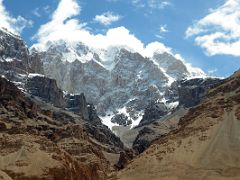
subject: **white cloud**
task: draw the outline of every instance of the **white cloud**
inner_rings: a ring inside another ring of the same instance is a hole
[[[164,34],[168,32],[169,32],[166,24],[162,25],[161,24],[158,31],[155,35],[155,37],[160,38],[158,39],[163,39],[164,38]]]
[[[38,44],[34,47],[44,48],[48,41],[52,41],[63,40],[70,42],[82,42],[92,47],[97,48],[106,48],[110,46],[127,46],[132,49],[136,51],[142,51],[144,44],[139,40],[124,27],[120,27],[108,30],[105,34],[94,34],[89,31],[85,23],[80,22],[75,16],[79,15],[81,9],[76,0],[61,0],[56,10],[53,14],[51,20],[47,23],[41,26],[37,33],[34,37],[38,40]]]
[[[167,25],[165,24],[166,25],[161,25],[159,29],[160,34],[161,33],[165,33],[168,32]]]
[[[21,16],[15,17],[11,16],[9,13],[5,8],[3,2],[3,0],[0,0],[0,26],[1,28],[5,28],[9,31],[16,34],[20,34],[24,28],[32,26],[33,22],[27,20]]]
[[[53,15],[52,19],[57,23],[63,22],[64,21],[68,18],[70,18],[79,14],[80,14],[81,9],[76,0],[61,0],[56,10],[53,14]]]
[[[148,4],[150,8],[157,9],[164,9],[164,8],[172,5],[169,1],[165,1],[155,0],[148,0]]]
[[[143,1],[142,3],[142,0],[132,0],[132,4],[136,7],[138,8],[142,8],[146,7],[146,5]]]
[[[33,10],[32,13],[34,15],[38,17],[41,17],[43,13],[44,14],[48,14],[50,12],[50,8],[48,5],[40,8],[38,8],[38,7]]]
[[[131,1],[134,6],[139,8],[143,8],[147,7],[153,9],[163,9],[167,7],[172,5],[173,4],[169,1],[171,0],[165,0],[167,1],[161,0],[146,0],[148,1],[142,0],[133,0]]]
[[[100,15],[97,15],[95,16],[94,21],[95,21],[102,24],[106,26],[107,25],[113,24],[112,23],[120,20],[121,18],[121,16],[119,15],[117,15],[112,12],[106,12]]]
[[[153,43],[149,43],[144,49],[142,53],[143,55],[147,57],[152,57],[156,51],[158,53],[162,53],[166,52],[170,54],[172,54],[171,49],[172,48],[166,47],[163,43],[157,42],[151,42]]]
[[[32,12],[35,16],[40,17],[41,17],[41,15],[39,11],[41,10],[39,8],[35,8]]]
[[[32,46],[35,48],[38,48],[44,50],[47,46],[49,41],[54,41],[63,40],[68,43],[76,43],[81,42],[85,44],[90,47],[100,49],[107,49],[113,46],[122,46],[128,49],[141,54],[146,57],[150,57],[153,56],[154,52],[162,53],[166,52],[173,55],[172,49],[159,42],[153,42],[146,45],[133,34],[125,27],[119,27],[106,30],[108,31],[104,34],[94,34],[90,32],[88,27],[86,27],[86,23],[82,23],[77,20],[75,16],[79,15],[81,9],[76,0],[61,0],[58,6],[56,11],[53,13],[52,18],[49,22],[41,26],[38,32],[35,36],[36,39],[37,37],[38,43]],[[202,73],[199,69],[192,68],[191,64],[186,64],[189,69],[197,74]],[[176,56],[180,59],[180,54]]]
[[[240,0],[226,0],[226,2],[218,8],[210,10],[208,15],[198,21],[193,25],[189,27],[186,31],[186,38],[193,37],[195,38],[195,43],[204,49],[206,54],[211,56],[219,54],[238,56],[240,56],[240,50],[239,52],[240,42]]]
[[[105,34],[94,34],[89,31],[85,24],[78,21],[75,16],[80,14],[80,6],[76,2],[76,0],[61,0],[56,10],[53,14],[51,20],[47,23],[41,26],[38,32],[34,37],[38,39],[38,43],[32,47],[39,48],[45,48],[49,41],[54,41],[63,40],[67,42],[74,43],[81,42],[91,47],[101,49],[106,49],[112,46],[122,46],[126,47],[135,52],[138,52],[144,56],[148,57],[152,56],[155,51],[161,52],[166,52],[171,53],[171,49],[163,44],[159,42],[153,42],[145,46],[143,42],[140,40],[126,28],[122,26],[116,28],[108,29]]]

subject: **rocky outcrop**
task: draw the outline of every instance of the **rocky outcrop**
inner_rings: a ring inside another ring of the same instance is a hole
[[[29,118],[32,118],[36,117],[37,114],[36,107],[37,109],[36,104],[35,104],[28,99],[27,98],[25,99],[22,94],[20,90],[17,89],[15,85],[8,80],[4,78],[0,78],[0,106],[6,108],[7,111],[11,111],[17,116],[20,118],[24,118],[25,116]],[[13,109],[12,110],[12,105],[15,108]]]
[[[35,73],[40,74],[44,74],[43,63],[41,60],[41,58],[37,52],[31,52],[29,62],[29,66],[32,72]]]
[[[74,112],[74,113],[82,115],[85,120],[90,120],[88,109],[88,105],[86,101],[86,99],[83,93],[79,95],[66,95],[65,98],[67,102],[66,108],[70,111]]]
[[[42,63],[40,59],[37,54],[34,54],[30,55],[28,48],[24,41],[20,37],[13,34],[9,32],[5,29],[0,29],[0,39],[1,37],[0,46],[0,74],[3,75],[10,80],[15,82],[22,89],[27,78],[27,74],[32,73],[41,73],[43,72],[43,68]]]
[[[121,114],[117,114],[111,118],[111,122],[117,124],[118,124],[122,126],[126,126],[132,124],[132,122],[129,118],[129,117],[122,113]]]
[[[169,111],[166,107],[165,104],[161,103],[155,103],[153,102],[149,104],[145,110],[144,113],[142,120],[140,122],[139,126],[141,126],[149,124],[155,121],[156,120],[157,120],[166,115]]]
[[[27,62],[29,54],[28,49],[24,41],[20,37],[13,34],[12,34],[6,30],[2,29],[0,29],[0,35],[1,39],[0,46],[0,56],[2,61],[7,61],[7,62],[16,60],[17,61],[22,61],[23,63],[23,65],[27,65],[28,61]]]
[[[180,81],[180,83],[178,86],[179,104],[185,107],[192,107],[200,103],[200,101],[203,97],[207,93],[209,89],[214,87],[218,85],[222,82],[220,79],[215,79],[209,78],[207,79],[193,79],[185,81]]]
[[[178,127],[179,120],[189,111],[182,107],[181,108],[177,108],[172,114],[169,114],[147,125],[141,127],[137,127],[136,126],[135,131],[138,131],[138,133],[135,139],[132,144],[133,149],[137,151],[135,152],[142,153],[157,139],[164,136],[170,132],[174,130]]]
[[[155,133],[152,129],[148,127],[144,127],[143,129],[139,131],[139,133],[136,138],[134,142],[133,143],[133,149],[137,151],[139,153],[141,153],[145,151],[150,145],[152,141],[153,140],[147,137],[150,136]]]
[[[99,123],[101,121],[98,116],[97,113],[95,106],[92,104],[88,104],[87,106],[89,118],[89,121],[95,123],[93,122],[98,122]]]
[[[119,160],[115,166],[118,170],[125,168],[128,163],[135,157],[135,155],[134,151],[130,149],[126,149],[125,151],[121,151],[120,154]]]
[[[32,95],[42,98],[44,101],[52,103],[54,106],[59,107],[64,107],[66,106],[65,101],[63,94],[63,92],[59,89],[57,85],[56,80],[45,77],[41,75],[36,75],[34,74],[33,76],[28,78],[25,86],[27,91]]]
[[[120,138],[115,135],[108,127],[100,123],[93,124],[91,123],[87,123],[86,126],[86,131],[88,132],[89,136],[94,138],[98,140],[98,141],[102,143],[111,145],[111,146],[113,149],[112,150],[118,149],[117,150],[121,149],[120,150],[124,148],[124,144],[121,142]]]

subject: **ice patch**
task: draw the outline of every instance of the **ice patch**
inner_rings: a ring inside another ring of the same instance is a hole
[[[106,116],[100,116],[101,119],[103,124],[107,126],[108,126],[108,127],[112,132],[112,127],[116,126],[120,126],[116,123],[112,123],[111,120],[111,118],[115,115],[112,113]]]
[[[8,62],[13,62],[15,60],[11,58],[6,58],[5,61]]]
[[[175,102],[167,103],[165,104],[168,109],[175,109],[179,104],[179,102],[177,101]]]
[[[102,118],[102,123],[107,126],[108,126],[111,131],[114,126],[120,126],[120,125],[116,123],[112,123],[111,121],[112,117],[116,115],[112,112],[108,112],[106,116],[100,116],[101,120]],[[130,128],[131,129],[139,125],[140,121],[141,121],[143,116],[143,112],[142,111],[138,113],[138,118],[135,120],[132,119],[132,124],[129,126]],[[130,117],[130,115],[127,111],[127,108],[126,107],[122,107],[124,108],[116,109],[117,113],[126,115],[126,116]]]
[[[174,109],[179,105],[179,101],[172,102],[168,103],[168,101],[164,96],[159,102],[164,104],[168,109]]]
[[[142,120],[143,114],[143,112],[140,112],[137,119],[132,121],[131,128],[129,129],[131,129],[139,125],[141,120]]]
[[[44,75],[35,73],[30,73],[29,75],[28,73],[28,78],[32,78],[37,76],[42,77],[46,77]]]

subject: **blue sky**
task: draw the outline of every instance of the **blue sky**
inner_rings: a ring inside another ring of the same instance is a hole
[[[78,12],[64,20],[64,22],[72,18],[79,21],[78,24],[84,25],[84,29],[92,34],[105,34],[109,29],[113,29],[119,27],[124,27],[139,40],[145,45],[155,41],[158,41],[171,48],[171,52],[180,54],[188,62],[216,76],[227,76],[231,74],[240,67],[240,45],[238,49],[240,34],[240,22],[235,19],[240,18],[238,13],[240,9],[240,4],[239,0],[172,0],[78,0],[69,0],[70,4],[74,1],[78,4],[79,8]],[[47,23],[53,19],[53,14],[59,5],[60,0],[42,0],[38,1],[32,0],[4,0],[0,0],[1,5],[5,9],[0,11],[0,19],[1,13],[16,20],[10,27],[24,26],[25,28],[18,31],[29,46],[40,41],[39,29],[42,25]],[[70,12],[72,12],[71,7],[65,7]],[[230,15],[225,12],[231,11]]]

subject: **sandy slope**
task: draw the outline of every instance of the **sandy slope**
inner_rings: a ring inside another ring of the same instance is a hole
[[[165,137],[159,139],[153,144],[142,154],[131,162],[128,166],[117,174],[117,179],[127,180],[174,179],[240,179],[240,119],[239,115],[240,103],[240,74],[239,72],[230,78],[222,85],[210,91],[207,97],[199,106],[190,110],[185,117],[180,120],[179,126],[178,130],[174,131]]]

